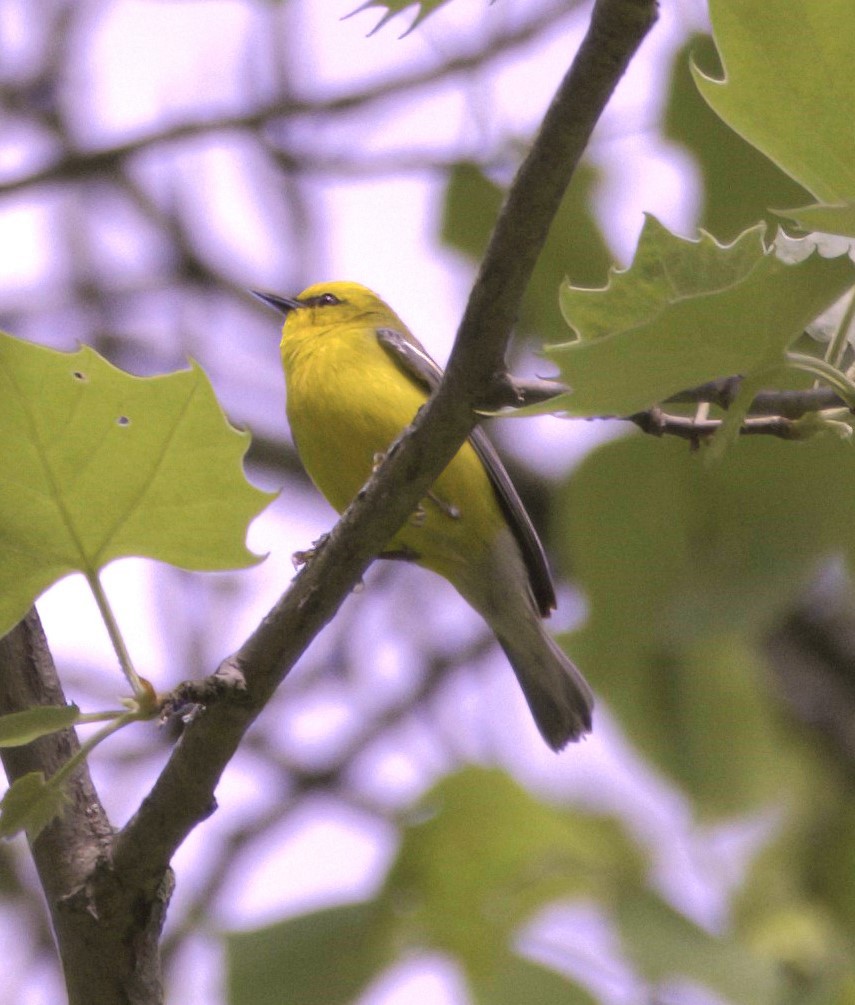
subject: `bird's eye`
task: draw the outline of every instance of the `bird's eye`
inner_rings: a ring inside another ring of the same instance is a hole
[[[330,293],[323,293],[317,299],[318,306],[331,306],[340,304],[341,302],[336,296]]]

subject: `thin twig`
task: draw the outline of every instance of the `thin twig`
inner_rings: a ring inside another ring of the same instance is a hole
[[[68,147],[62,155],[50,164],[0,185],[0,196],[51,182],[90,178],[98,174],[112,175],[121,169],[127,159],[152,147],[225,132],[254,132],[262,128],[275,127],[282,120],[310,116],[314,122],[320,116],[350,113],[378,101],[397,98],[456,73],[470,72],[502,52],[526,45],[563,18],[575,12],[564,3],[545,8],[525,24],[480,40],[477,50],[454,55],[441,65],[407,72],[369,85],[361,90],[322,101],[294,98],[284,100],[278,96],[250,112],[233,115],[220,115],[152,130],[133,139],[101,150],[81,151]]]
[[[843,406],[843,401],[833,389],[827,386],[802,390],[762,390],[755,395],[749,411],[749,415],[777,415],[788,418],[798,418],[808,413]],[[667,399],[666,404],[695,403],[703,401],[727,410],[735,398],[741,383],[741,377],[729,377],[692,388],[674,395]]]
[[[697,445],[713,436],[721,426],[722,419],[700,419],[667,414],[657,407],[626,417],[644,432],[656,436],[671,435],[688,440]],[[800,438],[798,428],[794,420],[781,416],[769,416],[745,420],[740,427],[740,435],[768,435],[790,440]]]

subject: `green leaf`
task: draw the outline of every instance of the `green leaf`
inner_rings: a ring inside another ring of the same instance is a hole
[[[614,820],[543,805],[499,771],[470,768],[442,780],[425,798],[418,812],[419,822],[405,827],[397,859],[376,901],[318,912],[255,931],[227,935],[230,1005],[343,1005],[358,996],[377,973],[410,949],[446,952],[460,963],[476,1000],[493,1005],[524,1001],[570,1005],[589,1005],[594,999],[569,979],[515,955],[514,945],[519,926],[544,904],[571,893],[612,900],[642,885],[645,868],[637,849]]]
[[[605,282],[611,257],[603,236],[591,212],[592,193],[599,180],[599,173],[590,163],[583,163],[576,171],[557,213],[527,289],[520,312],[518,329],[525,334],[534,333],[540,342],[566,340],[566,328],[562,322],[556,291],[568,274],[580,286],[596,286]],[[474,164],[458,164],[450,174],[444,202],[441,236],[444,243],[464,254],[474,262],[479,260],[485,248],[504,197],[504,191]]]
[[[368,9],[381,8],[386,11],[368,36],[375,34],[394,17],[411,7],[418,7],[415,18],[409,27],[400,37],[405,38],[429,16],[450,0],[368,0],[357,8],[348,14],[344,19],[351,17]]]
[[[694,35],[675,56],[664,120],[664,135],[683,146],[693,155],[701,172],[703,188],[699,227],[717,236],[718,240],[730,241],[762,219],[773,223],[774,215],[769,208],[799,205],[808,201],[810,194],[716,115],[699,93],[691,74],[690,60],[709,77],[721,76],[721,66],[711,38],[706,35]]]
[[[495,969],[470,985],[475,1005],[517,1005],[528,1002],[538,1005],[596,1005],[597,1001],[591,994],[567,977],[514,954],[508,953],[496,963]]]
[[[151,378],[138,378],[118,370],[87,346],[71,354],[37,346],[0,333],[0,514],[0,635],[14,625],[44,589],[73,570],[91,574],[116,558],[137,554],[196,570],[244,567],[259,561],[245,547],[246,525],[271,498],[246,482],[241,463],[250,438],[229,425],[203,372],[194,363],[190,370]]]
[[[846,979],[855,977],[855,968],[847,931],[836,928],[831,917],[811,899],[806,898],[803,902],[791,904],[787,908],[767,909],[761,922],[753,927],[750,935],[752,947],[780,971],[788,975],[791,986],[798,988],[798,1005],[824,1005],[852,1000],[841,994],[841,985]],[[841,878],[852,874],[838,873],[836,879],[837,885],[842,887]]]
[[[423,811],[429,818],[405,831],[399,856],[387,880],[384,896],[391,909],[402,903],[409,905],[403,921],[410,930],[410,942],[448,953],[460,961],[473,986],[483,986],[504,962],[517,927],[543,904],[570,895],[613,897],[618,889],[640,884],[643,870],[637,851],[613,820],[551,807],[536,800],[500,771],[468,769],[443,780],[424,800]]]
[[[563,286],[560,303],[566,319],[580,337],[576,341],[546,348],[546,355],[560,365],[562,378],[574,391],[536,409],[543,412],[563,409],[573,415],[628,415],[659,403],[681,390],[715,379],[783,364],[785,350],[813,320],[855,281],[855,265],[845,256],[829,260],[815,255],[788,265],[763,247],[762,225],[742,235],[733,245],[722,247],[706,234],[697,243],[673,236],[652,217],[647,218],[632,265],[627,271],[613,273],[604,290],[584,290]]]
[[[35,840],[41,832],[51,821],[62,813],[68,799],[61,788],[45,782],[43,772],[31,772],[15,780],[0,801],[0,837],[9,838],[25,830],[31,840]]]
[[[839,883],[840,876],[855,877],[855,808],[844,783],[840,795],[840,802],[822,817],[820,833],[812,833],[803,851],[810,880],[810,889],[821,890],[845,931],[855,932],[855,888],[852,883]]]
[[[855,527],[851,506],[855,495],[855,466],[850,446],[830,439],[799,445],[769,440],[747,440],[713,466],[680,443],[633,435],[598,448],[579,467],[558,502],[555,540],[560,556],[586,596],[590,614],[584,629],[572,637],[568,648],[633,740],[655,764],[694,796],[705,815],[721,816],[754,809],[798,788],[802,770],[786,724],[779,721],[766,679],[761,644],[766,632],[828,557],[844,554],[855,569]]]
[[[855,978],[855,959],[850,948],[855,914],[855,891],[848,880],[855,872],[855,813],[847,780],[839,775],[836,764],[829,770],[819,750],[805,745],[803,750],[811,769],[802,799],[789,801],[788,811],[772,839],[753,860],[749,872],[737,895],[733,910],[734,922],[744,941],[788,975],[791,983],[797,988],[799,1005],[820,1005],[849,1001],[840,986]]]
[[[734,938],[718,937],[706,932],[675,911],[653,893],[642,892],[622,899],[617,909],[616,918],[626,953],[649,983],[671,982],[681,977],[691,979],[718,992],[732,1005],[775,1005],[782,1000],[783,982],[780,971],[771,961],[751,952]],[[651,1000],[658,999],[659,995],[651,994]]]
[[[823,203],[845,203],[855,198],[855,160],[852,153],[852,110],[855,106],[855,76],[851,73],[852,39],[855,32],[855,9],[850,0],[789,0],[785,5],[776,0],[709,0],[713,31],[725,72],[724,81],[711,79],[696,69],[694,74],[699,90],[718,115]]]
[[[344,906],[316,912],[253,931],[229,933],[226,937],[229,1005],[347,1005],[355,1000],[374,976],[394,959],[394,947],[390,938],[389,919],[376,902]]]
[[[0,717],[0,747],[13,747],[26,744],[40,737],[68,727],[76,723],[80,715],[79,708],[74,704],[65,706],[40,706]]]
[[[842,235],[846,237],[855,238],[855,201],[850,201],[841,205],[833,205],[815,204],[793,209],[783,209],[777,210],[778,215],[792,219],[803,229],[809,231],[818,231]]]
[[[582,341],[599,339],[636,327],[659,317],[671,304],[702,295],[714,294],[745,281],[768,255],[763,239],[765,229],[762,224],[752,227],[730,245],[722,245],[707,234],[694,242],[672,234],[653,216],[647,213],[630,269],[610,270],[608,286],[604,290],[579,289],[565,281],[560,292],[560,304],[566,320]]]

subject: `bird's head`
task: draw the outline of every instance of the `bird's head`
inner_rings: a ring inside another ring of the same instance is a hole
[[[317,330],[355,321],[376,318],[378,322],[387,324],[395,315],[381,299],[365,286],[351,282],[338,281],[313,284],[296,297],[285,297],[254,291],[254,296],[285,315],[285,330],[298,330],[310,327]]]

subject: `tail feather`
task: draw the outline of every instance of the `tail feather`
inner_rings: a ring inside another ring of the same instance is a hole
[[[580,671],[546,631],[541,615],[540,606],[528,581],[528,572],[510,528],[504,527],[497,535],[490,548],[481,551],[481,561],[434,568],[449,579],[471,606],[481,614],[496,636],[514,671],[538,728],[546,743],[556,752],[589,732],[592,726],[593,694]]]
[[[568,742],[577,740],[590,731],[592,725],[593,695],[589,686],[576,666],[547,633],[539,622],[526,621],[519,627],[523,630],[512,638],[499,635],[498,639],[515,673],[537,726],[546,743],[555,751],[561,750]]]

